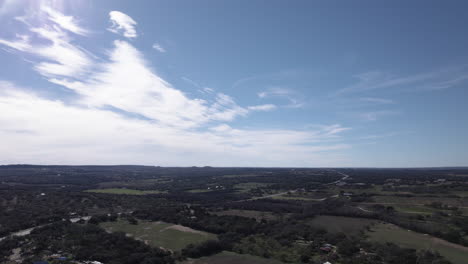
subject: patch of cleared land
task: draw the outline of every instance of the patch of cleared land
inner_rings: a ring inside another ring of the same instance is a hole
[[[290,200],[295,200],[314,201],[322,201],[330,197],[330,195],[326,195],[322,193],[321,194],[317,194],[311,193],[310,195],[306,194],[300,194],[292,192],[290,193],[288,195],[288,193],[281,195],[273,197],[271,198],[275,199]]]
[[[438,211],[442,211],[436,209],[424,206],[412,205],[397,205],[393,206],[395,209],[395,210],[406,213],[421,214],[431,214]]]
[[[139,221],[138,225],[133,225],[122,219],[121,221],[100,223],[100,226],[111,232],[123,232],[136,239],[143,241],[147,244],[156,247],[160,247],[174,251],[180,250],[190,244],[197,244],[209,240],[217,239],[216,235],[214,234],[192,229],[184,226],[161,222],[153,222]]]
[[[281,217],[278,215],[274,215],[274,214],[270,212],[266,212],[250,210],[242,210],[232,209],[230,210],[220,211],[216,212],[212,212],[212,214],[219,215],[219,216],[224,215],[230,215],[246,217],[250,218],[254,218],[258,221],[261,221],[262,219],[269,220],[277,220]]]
[[[443,256],[453,263],[456,264],[466,264],[468,259],[468,248],[457,244],[451,243],[441,239],[407,230],[401,228],[392,224],[385,223],[381,223],[371,227],[371,231],[367,233],[370,241],[383,242],[381,243],[392,242],[402,247],[418,249],[427,249],[437,251]]]
[[[355,235],[369,227],[377,223],[379,221],[370,219],[349,217],[335,216],[320,215],[315,217],[308,222],[313,226],[322,228],[332,233],[336,233],[341,232],[347,234]]]
[[[85,192],[97,193],[112,194],[132,195],[141,195],[154,194],[158,194],[165,193],[164,191],[152,190],[143,190],[145,191],[140,190],[123,188],[109,188],[107,189],[94,189],[86,190]]]
[[[390,196],[374,196],[373,198],[377,203],[386,204],[401,204],[422,205],[429,204],[433,202],[438,202],[449,205],[461,207],[468,207],[468,198],[458,198],[436,197],[412,197]]]
[[[203,193],[210,192],[213,190],[211,189],[191,189],[193,190],[189,190],[186,192],[195,193]]]
[[[242,183],[236,184],[235,183],[234,188],[239,190],[239,192],[247,192],[251,190],[251,189],[262,188],[269,186],[271,183],[253,182],[249,182],[245,183]]]
[[[182,262],[181,264],[280,264],[283,263],[276,260],[263,258],[255,256],[244,254],[240,254],[224,251],[220,253],[212,256],[199,258],[200,259],[193,259]]]
[[[226,178],[233,178],[244,177],[248,177],[259,176],[256,174],[240,174],[238,175],[224,175],[221,177]]]
[[[155,179],[144,179],[140,180],[124,181],[117,181],[103,182],[98,184],[99,188],[122,188],[135,189],[144,188],[148,186],[149,185],[154,185],[167,183],[172,182],[172,179],[168,178],[159,178]]]

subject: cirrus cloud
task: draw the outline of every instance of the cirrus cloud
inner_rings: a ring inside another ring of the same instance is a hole
[[[124,13],[119,11],[110,11],[109,14],[110,22],[113,24],[107,29],[110,31],[114,33],[122,35],[127,38],[136,38],[138,35],[136,31],[135,27],[137,24],[137,22],[131,18],[131,17]]]

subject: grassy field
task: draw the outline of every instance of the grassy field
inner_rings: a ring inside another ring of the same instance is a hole
[[[456,191],[452,192],[452,194],[457,195],[461,197],[467,198],[468,196],[468,191]]]
[[[455,244],[430,236],[406,230],[391,224],[380,223],[372,227],[370,232],[367,233],[370,241],[383,242],[391,242],[403,247],[418,249],[429,249],[437,251],[443,256],[455,264],[466,264],[468,259],[468,248]]]
[[[400,204],[396,205],[393,205],[394,209],[400,212],[406,213],[419,214],[423,214],[423,215],[427,214],[431,214],[439,210],[433,208],[420,205]]]
[[[138,225],[129,224],[127,221],[122,220],[115,222],[109,222],[101,223],[100,226],[111,232],[121,231],[126,233],[136,239],[141,240],[150,245],[156,247],[160,247],[176,251],[180,250],[190,244],[196,244],[212,239],[216,239],[216,235],[209,233],[191,229],[187,227],[161,222],[151,222],[139,221]]]
[[[238,175],[224,175],[221,177],[226,178],[233,178],[244,177],[248,177],[259,176],[256,174],[240,174]]]
[[[271,220],[277,220],[281,217],[270,212],[266,212],[250,210],[244,210],[230,209],[232,210],[228,210],[216,212],[212,212],[212,214],[219,215],[232,215],[245,217],[254,218],[258,221],[261,221],[262,219]]]
[[[213,190],[209,189],[191,189],[193,190],[189,190],[186,192],[195,193],[203,193],[210,192]]]
[[[152,179],[133,180],[131,181],[117,181],[103,182],[98,184],[99,188],[120,188],[137,189],[146,187],[149,185],[154,185],[172,182],[172,179],[168,178],[166,178],[160,177],[162,178]]]
[[[309,223],[315,227],[319,227],[323,228],[329,232],[335,233],[342,232],[346,234],[357,235],[361,230],[364,231],[367,226],[371,226],[379,221],[376,220],[361,218],[346,217],[338,216],[330,216],[323,215],[314,217]]]
[[[249,190],[254,189],[260,187],[266,187],[270,185],[271,185],[271,183],[267,183],[251,182],[246,182],[248,183],[243,183],[235,184],[234,187],[235,188],[239,190],[239,192],[248,192]]]
[[[318,201],[322,198],[315,198],[302,196],[298,196],[285,194],[286,195],[281,195],[272,197],[272,199],[289,200],[295,200],[312,201]]]
[[[429,204],[433,202],[440,202],[444,204],[453,205],[451,206],[468,207],[468,198],[457,198],[435,197],[410,197],[388,196],[373,196],[375,202],[384,204],[388,203],[389,204],[403,204],[420,205]]]
[[[255,256],[244,254],[239,254],[226,251],[222,251],[224,252],[211,256],[207,257],[203,257],[199,259],[187,260],[179,264],[279,264],[283,263],[276,260],[263,258]]]
[[[122,188],[109,188],[107,189],[93,189],[87,190],[84,192],[98,193],[113,194],[132,195],[140,195],[155,194],[159,194],[164,193],[166,192],[156,190],[152,190],[146,191],[132,189]]]

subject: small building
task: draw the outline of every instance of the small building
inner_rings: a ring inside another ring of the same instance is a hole
[[[320,247],[319,249],[324,252],[328,253],[332,251],[332,248],[331,247],[323,246],[324,247]]]

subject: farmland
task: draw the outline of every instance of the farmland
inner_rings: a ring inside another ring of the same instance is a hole
[[[254,218],[258,221],[261,221],[262,219],[269,220],[276,220],[280,219],[281,215],[276,215],[270,212],[264,212],[252,210],[244,210],[230,209],[232,210],[218,211],[212,212],[213,214],[218,215],[225,215],[238,216],[250,218]]]
[[[357,218],[337,216],[333,216],[321,215],[323,216],[318,216],[309,221],[312,226],[319,227],[323,228],[329,232],[336,233],[343,233],[355,235],[359,234],[359,232],[364,231],[377,223],[377,220]]]
[[[188,260],[180,264],[281,264],[281,262],[276,260],[268,259],[250,255],[246,254],[239,254],[225,251],[218,254],[208,257],[204,257],[199,259],[193,260]]]
[[[134,189],[118,188],[109,188],[107,189],[94,189],[86,190],[86,192],[94,193],[109,194],[129,195],[139,195],[158,194],[163,193],[165,192],[154,190],[138,190]]]
[[[101,223],[101,226],[110,232],[123,232],[132,237],[152,246],[176,251],[180,250],[190,244],[195,244],[212,239],[216,239],[216,235],[192,229],[187,227],[161,222],[150,222],[142,221],[137,224],[131,224],[126,221],[118,221],[116,222],[107,222]]]
[[[449,260],[456,264],[464,264],[468,258],[468,248],[433,237],[426,234],[417,233],[412,231],[403,229],[391,224],[383,224],[381,223],[372,227],[370,232],[368,232],[369,240],[379,242],[390,242],[406,247],[421,250],[433,250],[438,252]]]

